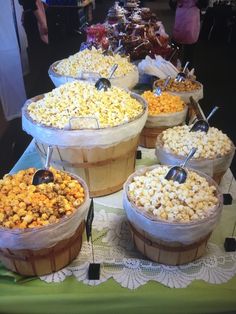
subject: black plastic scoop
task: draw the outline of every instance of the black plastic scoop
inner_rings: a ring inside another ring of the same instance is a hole
[[[168,76],[164,83],[164,84],[162,89],[159,85],[155,90],[154,93],[156,96],[160,96],[162,92],[163,91],[164,91],[169,83],[169,82],[171,78],[172,77]]]
[[[185,72],[189,64],[189,61],[187,61],[181,73],[180,71],[177,75],[175,79],[176,82],[180,82],[184,80],[186,78],[186,74]]]
[[[95,84],[95,88],[96,86],[97,90],[102,90],[107,91],[110,87],[111,89],[111,84],[110,80],[112,77],[118,66],[118,64],[114,64],[111,69],[110,74],[108,78],[105,78],[101,77]]]
[[[180,183],[181,184],[185,182],[187,178],[187,172],[184,168],[187,162],[192,158],[195,153],[197,149],[196,148],[192,148],[189,153],[185,160],[184,161],[180,166],[173,166],[168,172],[165,177],[165,179],[170,180],[176,181]]]
[[[50,162],[52,154],[53,151],[52,146],[48,146],[46,160],[44,168],[36,171],[33,177],[32,184],[34,185],[38,185],[40,184],[54,182],[54,178],[53,174],[49,169]]]
[[[202,131],[203,132],[207,133],[209,129],[209,125],[208,121],[213,114],[220,108],[216,106],[212,109],[212,110],[208,116],[205,120],[203,119],[199,119],[201,120],[196,121],[190,130],[190,132]]]

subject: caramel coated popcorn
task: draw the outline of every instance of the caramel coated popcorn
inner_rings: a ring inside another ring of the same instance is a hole
[[[166,91],[175,92],[187,92],[199,90],[201,87],[201,86],[198,82],[187,79],[184,80],[180,82],[176,82],[175,79],[172,78],[166,88]],[[164,86],[165,80],[159,80],[155,82],[155,87],[160,86],[161,88]]]
[[[36,186],[32,185],[32,179],[36,169],[34,168],[28,168],[30,169],[20,171],[16,174],[12,175],[5,175],[3,179],[0,182],[0,227],[13,228],[32,228],[39,227],[58,222],[62,218],[71,215],[85,200],[84,189],[80,183],[67,174],[52,168],[50,168],[54,176],[54,183],[42,184]]]
[[[149,91],[145,91],[142,95],[143,98],[147,101],[148,105],[148,109],[149,115],[158,115],[164,113],[173,113],[178,112],[184,110],[184,103],[179,96],[172,95],[166,92],[162,92],[160,96],[155,95],[153,92]]]
[[[144,175],[138,175],[133,178],[133,182],[130,183],[128,187],[128,197],[135,205],[145,212],[151,213],[159,219],[167,221],[184,223],[198,220],[206,218],[212,213],[213,209],[219,202],[216,196],[216,190],[215,186],[209,184],[205,178],[192,171],[188,171],[188,176],[186,182],[181,184],[171,180],[169,181],[164,178],[170,168],[166,166],[162,166],[146,172]]]
[[[44,95],[43,99],[30,103],[27,108],[29,116],[35,121],[44,125],[62,129],[68,127],[69,121],[72,118],[94,117],[97,120],[100,128],[113,127],[128,122],[136,117],[143,112],[143,106],[135,99],[130,96],[130,94],[123,90],[113,86],[107,91],[98,91],[95,86],[86,82],[78,81],[73,81],[73,82],[65,84]]]
[[[223,156],[230,152],[232,149],[232,144],[230,140],[227,135],[223,133],[215,127],[210,127],[207,133],[199,131],[195,132],[190,132],[191,126],[184,125],[170,128],[162,132],[162,136],[161,140],[163,143],[163,148],[169,151],[174,154],[183,156],[187,156],[192,147],[196,147],[197,149],[196,153],[194,154],[193,158],[215,158]]]
[[[93,47],[92,50],[86,49],[75,54],[61,61],[55,66],[55,70],[57,74],[68,76],[76,77],[81,76],[82,72],[86,72],[99,73],[103,77],[109,77],[111,67],[115,64],[118,64],[118,67],[113,76],[114,78],[123,76],[134,70],[134,66],[129,62],[127,58],[122,57],[117,54],[113,56],[107,56],[103,54],[101,49],[97,49]]]

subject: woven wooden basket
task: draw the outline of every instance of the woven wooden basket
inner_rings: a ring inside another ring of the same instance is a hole
[[[163,126],[164,127],[148,128],[144,127],[142,131],[140,136],[139,145],[140,145],[146,148],[154,148],[156,147],[156,143],[157,137],[160,133],[168,128]]]
[[[44,248],[39,250],[31,250],[27,249],[15,250],[5,248],[0,250],[0,259],[6,268],[23,275],[30,276],[36,276],[45,275],[50,273],[55,272],[61,269],[70,263],[79,253],[81,249],[82,243],[82,236],[84,229],[86,223],[82,222],[75,232],[70,238],[62,240],[52,247],[48,248]]]
[[[138,95],[131,93],[131,97],[139,101],[143,108],[143,112],[131,121],[114,127],[104,128],[73,130],[65,129],[61,130],[56,128],[41,125],[32,120],[28,113],[27,108],[30,103],[43,99],[43,95],[36,96],[26,102],[22,111],[22,121],[23,129],[35,138],[36,146],[39,153],[44,163],[48,145],[53,146],[53,151],[51,163],[55,168],[75,174],[84,179],[88,186],[90,195],[92,197],[107,195],[120,190],[129,175],[134,171],[137,148],[140,134],[147,118],[147,103]]]
[[[201,163],[204,162],[208,161],[209,163],[209,170],[211,166],[212,168],[212,174],[211,176],[214,181],[218,184],[220,184],[222,179],[224,175],[227,171],[232,161],[234,154],[235,150],[233,142],[232,144],[232,148],[230,152],[229,152],[225,155],[221,157],[214,158],[208,159],[201,158],[197,159],[193,159],[188,162],[188,167],[191,168],[202,171],[202,172],[206,171],[206,166],[201,166]],[[184,158],[183,156],[173,154],[162,148],[163,147],[162,134],[160,134],[157,139],[156,144],[156,155],[161,164],[173,165],[180,164],[183,162]],[[158,153],[158,148],[162,149],[163,153]],[[219,165],[219,160],[222,159],[220,166]]]
[[[180,243],[172,242],[166,242],[154,239],[149,234],[133,225],[129,223],[132,234],[133,241],[138,251],[151,260],[162,264],[171,265],[180,265],[188,263],[197,259],[201,257],[205,252],[206,246],[211,233],[195,242],[188,245],[184,245]]]
[[[124,209],[126,213],[134,243],[138,251],[140,252],[149,259],[162,264],[171,265],[179,265],[191,262],[199,258],[204,254],[208,240],[216,225],[219,220],[223,205],[223,198],[219,188],[215,181],[213,179],[201,172],[195,171],[201,176],[205,178],[211,186],[215,186],[216,190],[215,195],[218,199],[217,204],[212,208],[209,216],[203,219],[184,223],[166,221],[159,219],[149,211],[143,210],[143,208],[136,205],[129,199],[128,189],[130,184],[136,176],[144,175],[146,172],[162,166],[158,165],[139,169],[129,177],[124,185],[123,196],[123,201]]]
[[[51,164],[59,169],[73,173],[85,180],[88,186],[90,195],[92,197],[107,195],[120,190],[129,175],[133,172],[135,167],[136,153],[139,138],[139,134],[134,137],[126,141],[118,143],[107,148],[103,147],[86,148],[80,147],[67,147],[53,146],[53,151]],[[36,145],[38,151],[44,163],[46,157],[47,145],[37,142]]]

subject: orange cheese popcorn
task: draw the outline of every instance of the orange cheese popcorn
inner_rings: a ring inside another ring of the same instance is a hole
[[[173,113],[181,111],[184,109],[184,103],[179,96],[172,95],[166,92],[161,92],[163,93],[159,96],[155,95],[153,92],[149,91],[145,91],[142,96],[147,102],[148,103],[148,107],[149,115],[158,115],[164,113]]]
[[[77,207],[83,203],[85,198],[84,189],[81,184],[67,173],[57,170],[51,167],[50,169],[53,173],[54,177],[54,183],[42,184],[36,186],[32,185],[32,179],[36,169],[32,168],[20,171],[16,174],[12,175],[5,175],[3,179],[0,182],[0,227],[11,228],[34,228],[58,222],[60,219],[73,213]]]

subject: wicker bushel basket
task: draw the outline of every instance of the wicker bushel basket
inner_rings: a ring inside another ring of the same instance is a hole
[[[171,222],[158,219],[152,214],[145,212],[140,208],[136,206],[129,200],[128,193],[128,187],[135,176],[142,175],[158,166],[159,165],[140,169],[130,176],[124,185],[123,200],[123,204],[128,220],[134,243],[138,251],[151,260],[162,264],[171,265],[180,265],[188,263],[197,259],[204,254],[208,240],[219,219],[223,205],[222,196],[216,183],[211,178],[200,172],[196,171],[199,175],[205,177],[210,184],[215,186],[217,190],[218,204],[207,218],[201,220],[184,223]]]
[[[82,205],[76,209],[74,213],[69,216],[62,218],[59,222],[38,228],[14,229],[0,228],[0,260],[6,268],[23,275],[30,276],[39,276],[48,274],[59,270],[68,265],[71,261],[77,257],[81,249],[82,243],[82,237],[85,225],[85,219],[88,211],[89,201],[88,189],[84,181],[80,179],[79,180],[85,191],[85,199]]]
[[[82,236],[84,229],[84,222],[82,222],[73,235],[69,238],[61,241],[52,247],[38,250],[33,250],[27,249],[19,250],[7,249],[9,248],[0,249],[0,259],[4,266],[12,271],[16,272],[23,275],[30,276],[39,276],[48,274],[59,270],[69,264],[72,260],[76,258],[79,253],[81,249],[82,243]]]
[[[155,148],[156,146],[156,142],[157,138],[161,132],[167,129],[167,128],[180,125],[184,123],[186,118],[187,112],[187,107],[186,104],[184,108],[182,111],[171,113],[167,113],[161,114],[154,116],[149,115],[146,122],[145,126],[142,131],[140,137],[139,145],[140,145],[147,148]]]
[[[139,145],[144,147],[147,148],[155,148],[156,146],[156,142],[157,138],[162,132],[163,131],[167,129],[169,127],[160,127],[150,128],[144,127],[140,135]]]
[[[162,264],[173,265],[180,265],[188,263],[197,259],[201,257],[205,252],[206,246],[211,233],[195,242],[188,245],[184,245],[180,243],[176,242],[167,242],[156,239],[152,237],[146,232],[129,223],[134,243],[139,252],[140,252],[149,259],[157,262]]]
[[[63,61],[61,60],[53,63],[50,67],[48,73],[50,78],[55,86],[58,87],[63,84],[70,82],[77,79],[78,80],[96,81],[97,79],[101,77],[98,73],[81,73],[81,76],[77,77],[68,76],[59,74],[56,72],[55,68],[60,61]],[[112,85],[115,86],[122,88],[131,89],[138,83],[139,79],[139,73],[138,69],[134,64],[133,67],[133,71],[132,71],[121,77],[114,77],[110,79]]]
[[[199,88],[199,89],[191,91],[174,92],[170,91],[167,88],[167,92],[173,95],[177,95],[178,96],[186,103],[188,103],[191,96],[194,100],[198,102],[199,100],[203,98],[203,86],[200,82],[196,81],[194,81],[198,84]],[[153,89],[156,89],[158,85],[158,80],[156,80],[153,85]]]
[[[192,158],[188,163],[188,167],[201,171],[212,177],[214,181],[219,185],[221,181],[228,168],[230,167],[232,160],[234,156],[235,150],[233,143],[232,144],[232,149],[230,152],[223,156],[212,159],[200,158],[196,159]],[[156,150],[155,155],[156,153],[157,158],[161,164],[172,165],[177,165],[182,163],[185,158],[184,156],[176,155],[170,152],[163,148],[162,134],[160,134],[157,139],[156,144]]]
[[[40,155],[44,161],[46,157],[46,153],[48,145],[53,145],[53,151],[51,164],[56,168],[73,173],[84,179],[88,186],[91,197],[107,195],[117,191],[121,189],[128,176],[134,171],[137,148],[141,131],[145,124],[147,117],[147,106],[145,101],[138,95],[131,93],[131,96],[137,99],[143,105],[143,112],[135,119],[127,123],[113,127],[102,129],[98,129],[64,130],[52,128],[37,124],[30,118],[27,112],[27,104],[44,96],[39,96],[27,101],[23,109],[22,118],[23,129],[34,137],[36,142],[36,146]]]

